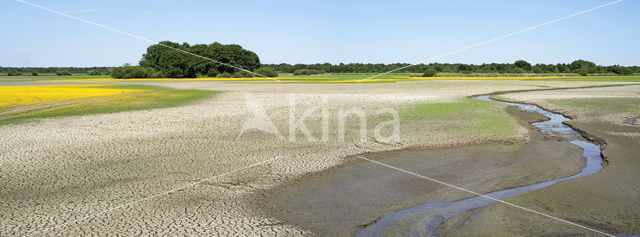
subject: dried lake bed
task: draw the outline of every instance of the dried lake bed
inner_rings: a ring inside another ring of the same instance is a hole
[[[358,154],[483,193],[530,184],[574,174],[582,168],[581,150],[566,142],[540,135],[526,121],[535,119],[535,115],[523,115],[503,104],[473,102],[468,96],[502,91],[563,88],[615,84],[610,82],[550,81],[462,81],[427,81],[392,83],[300,84],[247,84],[227,82],[139,82],[125,83],[222,92],[211,97],[174,107],[96,114],[32,119],[0,126],[0,172],[4,184],[0,190],[0,234],[5,235],[81,235],[107,233],[130,235],[174,235],[271,236],[275,235],[348,236],[386,214],[435,199],[453,201],[470,197],[468,193],[405,175],[353,157]],[[537,191],[507,198],[511,202],[614,234],[638,234],[639,212],[638,125],[625,125],[625,118],[637,117],[640,87],[636,85],[527,92],[500,95],[506,99],[537,104],[574,118],[568,123],[602,142],[603,153],[610,163],[598,174],[556,184]],[[592,234],[579,229],[498,203],[457,215],[437,228],[440,235],[463,236]],[[327,139],[323,141],[323,114],[318,109],[304,120],[314,141],[299,131],[290,139],[289,124],[292,95],[299,115],[326,98],[328,117]],[[247,94],[263,109],[274,126],[285,139],[264,131],[247,130],[239,136],[246,121],[255,115],[248,109]],[[374,127],[392,118],[375,112],[385,108],[394,109],[400,116],[400,139],[391,143],[375,140]],[[339,140],[338,114],[356,108],[367,117],[366,139],[361,139],[360,122],[355,115],[345,120],[345,138]],[[68,84],[74,82],[5,82],[0,85]]]

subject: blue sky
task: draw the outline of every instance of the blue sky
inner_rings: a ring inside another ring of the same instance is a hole
[[[235,43],[257,53],[263,63],[351,63],[355,62],[370,63],[419,62],[431,57],[531,26],[610,2],[598,0],[477,1],[467,0],[429,1],[229,1],[148,1],[26,0],[43,6],[151,39],[195,43]],[[578,59],[586,59],[604,65],[640,65],[640,1],[627,0],[617,4],[437,60],[439,62],[482,63],[487,62],[512,62],[520,58],[533,63],[563,63]],[[149,43],[55,14],[12,0],[2,0],[0,4],[0,28],[2,32],[0,48],[0,66],[113,66],[138,62]]]

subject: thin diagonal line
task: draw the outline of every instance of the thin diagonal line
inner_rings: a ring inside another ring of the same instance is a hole
[[[570,15],[558,18],[536,25],[529,27],[510,33],[502,35],[492,39],[487,40],[455,50],[439,55],[417,63],[415,63],[398,68],[379,74],[363,79],[358,82],[371,79],[394,72],[414,66],[419,64],[423,64],[427,62],[433,61],[438,59],[444,57],[481,46],[487,44],[509,37],[525,32],[533,30],[539,28],[564,20],[587,13],[604,7],[618,3],[625,0],[618,0],[582,11]]]
[[[178,191],[197,185],[204,182],[219,178],[238,172],[245,170],[271,162],[281,158],[282,157],[276,157],[271,159],[263,161],[247,166],[233,170],[227,172],[194,182],[189,183],[163,192],[159,193],[140,199],[132,201],[127,203],[121,204],[112,208],[107,209],[70,221],[54,226],[40,230],[34,230],[27,232],[24,236],[31,236],[37,233],[41,233],[50,231],[54,229],[60,228],[86,220],[92,218],[117,210],[142,202],[157,198]]]
[[[444,185],[473,194],[479,196],[483,197],[524,210],[556,220],[562,222],[582,228],[608,236],[614,237],[614,235],[610,234],[591,228],[569,221],[540,212],[527,208],[508,202],[495,198],[473,191],[454,185],[425,176],[409,171],[398,168],[381,162],[376,161],[360,156],[355,156],[361,159],[383,166],[402,172],[408,174],[415,176]]]
[[[158,41],[153,40],[134,34],[127,32],[108,26],[101,24],[82,18],[74,16],[55,10],[36,4],[27,1],[21,0],[15,0],[18,2],[48,11],[58,15],[64,16],[79,21],[102,28],[111,31],[115,32],[134,38],[147,42],[160,45],[183,53],[203,59],[223,65],[247,72],[261,77],[268,78],[275,81],[279,81],[280,80],[270,77],[257,73],[251,71],[240,67],[235,66],[210,58],[206,57],[164,44]]]

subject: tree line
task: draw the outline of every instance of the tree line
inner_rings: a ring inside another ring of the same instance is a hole
[[[99,75],[110,75],[112,67],[0,67],[0,73],[9,75],[10,76],[36,76],[42,74],[53,74],[62,76],[76,74]]]
[[[640,72],[640,66],[628,66],[630,67],[616,65],[608,66],[603,66],[584,60],[577,60],[567,64],[562,63],[556,64],[537,64],[533,65],[523,60],[519,60],[512,63],[467,64],[455,63],[441,63],[419,64],[402,69],[394,72],[403,73],[423,73],[427,72],[444,73],[461,73],[465,74],[476,73],[534,73],[538,74],[547,73],[557,74],[572,73],[583,75],[596,74],[606,74],[629,75]],[[343,64],[345,63],[335,64],[326,63],[320,64],[290,64],[283,63],[279,64],[267,64],[263,66],[272,68],[279,72],[288,73],[294,73],[301,70],[309,71],[314,70],[320,73],[381,73],[390,71],[411,65],[406,63],[380,64],[371,64],[355,63]]]
[[[252,77],[256,74],[260,76],[275,77],[280,73],[292,73],[296,75],[307,75],[323,73],[382,73],[402,68],[398,73],[418,73],[424,76],[436,76],[440,73],[460,73],[465,74],[478,73],[557,74],[568,74],[591,75],[597,74],[616,75],[630,75],[640,72],[640,66],[603,66],[584,60],[577,60],[567,64],[563,63],[555,64],[532,64],[523,60],[519,60],[512,63],[464,64],[458,63],[439,63],[421,64],[410,66],[406,63],[378,64],[365,63],[333,64],[328,63],[308,64],[261,64],[257,54],[249,50],[243,49],[240,45],[232,44],[227,45],[216,42],[209,44],[199,44],[177,43],[169,41],[163,41],[158,44],[150,45],[142,56],[138,66],[126,64],[120,67],[0,67],[0,72],[15,76],[24,75],[38,75],[38,73],[54,73],[58,75],[86,74],[93,75],[110,75],[115,78],[146,78],[153,77],[184,78],[207,77]]]

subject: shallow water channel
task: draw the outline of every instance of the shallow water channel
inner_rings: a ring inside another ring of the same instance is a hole
[[[434,200],[386,215],[374,223],[358,231],[355,236],[381,236],[387,231],[394,233],[393,229],[409,229],[409,233],[402,233],[402,235],[417,236],[435,236],[435,229],[446,220],[464,212],[489,205],[498,201],[481,196],[476,196],[471,198],[450,202],[445,202],[441,200]],[[511,196],[541,189],[559,182],[596,173],[602,169],[602,159],[600,146],[587,140],[577,131],[562,123],[570,119],[562,115],[545,110],[535,105],[506,102],[491,99],[489,95],[474,97],[480,100],[504,103],[518,107],[524,111],[536,112],[550,118],[546,121],[532,123],[541,133],[560,138],[578,146],[582,148],[586,166],[577,174],[570,176],[512,189],[501,190],[485,194],[490,197],[501,200]]]

